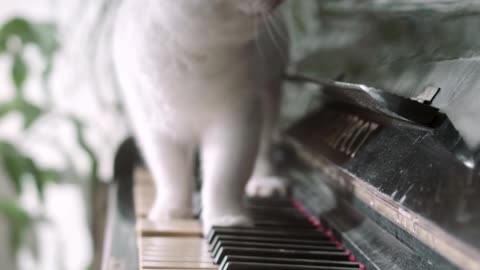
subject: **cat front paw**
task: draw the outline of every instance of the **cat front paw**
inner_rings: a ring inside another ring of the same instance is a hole
[[[248,183],[246,187],[246,192],[247,196],[252,197],[266,198],[273,197],[283,197],[287,196],[287,184],[285,180],[279,177],[273,176],[269,176],[265,177],[255,177],[251,179]]]
[[[203,223],[203,232],[204,236],[207,236],[210,231],[214,226],[225,227],[233,227],[237,226],[244,227],[248,227],[253,226],[253,222],[249,216],[245,215],[240,214],[236,215],[226,215],[215,217],[204,217],[202,221]]]
[[[153,222],[158,221],[175,220],[182,219],[191,219],[194,217],[193,212],[191,208],[175,208],[157,207],[153,207],[150,211],[147,217],[149,220]]]

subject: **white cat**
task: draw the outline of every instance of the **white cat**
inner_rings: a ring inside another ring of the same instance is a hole
[[[156,201],[148,217],[153,220],[187,218],[192,217],[193,167],[194,152],[199,150],[202,164],[202,216],[205,232],[213,225],[232,225],[249,223],[242,203],[246,182],[250,178],[247,191],[251,195],[268,196],[274,193],[285,193],[285,184],[273,174],[269,158],[269,148],[279,109],[281,77],[287,60],[288,43],[284,25],[276,8],[282,1],[278,0],[124,0],[118,14],[114,36],[114,59],[118,77],[121,83],[124,101],[131,120],[136,138],[155,180],[157,193]],[[270,28],[266,27],[265,21],[271,22]]]

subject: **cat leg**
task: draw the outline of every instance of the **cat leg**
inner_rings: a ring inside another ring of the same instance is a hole
[[[192,203],[192,195],[194,186],[193,175],[193,146],[188,144],[176,142],[168,137],[160,134],[155,134],[154,140],[144,142],[143,151],[148,165],[153,176],[156,190],[156,197],[153,206],[148,215],[148,219],[155,221],[160,220],[193,218]]]
[[[203,141],[201,150],[203,179],[204,183],[202,188],[202,214],[204,233],[208,233],[211,227],[215,225],[223,226],[242,225],[249,225],[250,221],[243,204],[245,184],[251,175],[259,141],[261,120],[256,113],[250,113],[250,117],[245,117],[246,113],[240,113],[233,119],[226,119],[207,132]]]
[[[277,122],[279,114],[281,101],[281,88],[280,84],[275,84],[266,91],[263,101],[263,119],[262,132],[259,152],[255,164],[253,174],[247,185],[246,190],[247,195],[253,197],[262,197],[283,196],[287,196],[287,185],[285,180],[275,174],[271,158],[271,149],[274,133],[277,132]]]

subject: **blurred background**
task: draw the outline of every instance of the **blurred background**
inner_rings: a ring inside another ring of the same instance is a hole
[[[22,0],[18,1],[0,0],[0,269],[79,270],[89,269],[93,261],[95,222],[94,211],[101,183],[110,180],[113,155],[119,141],[125,137],[126,129],[115,92],[109,85],[102,86],[103,81],[110,83],[110,75],[102,65],[103,56],[107,56],[108,50],[102,56],[98,46],[102,43],[103,25],[108,22],[106,6],[109,2],[81,0],[41,1]]]
[[[92,269],[100,232],[105,183],[111,182],[114,153],[119,144],[127,135],[129,130],[118,98],[110,58],[109,35],[118,0],[0,0],[0,269],[79,270]],[[284,7],[292,41],[290,72],[330,78],[343,76],[344,80],[366,84],[406,96],[414,96],[430,85],[443,88],[435,105],[447,112],[472,148],[478,147],[480,140],[480,127],[471,124],[480,118],[480,97],[477,91],[457,96],[454,90],[458,87],[478,87],[480,82],[478,26],[480,22],[478,1],[420,0],[368,0],[364,1],[330,0],[290,0]],[[309,111],[319,92],[286,83],[286,92],[288,103],[284,104],[284,126]]]

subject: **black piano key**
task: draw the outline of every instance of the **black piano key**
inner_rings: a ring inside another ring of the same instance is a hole
[[[245,241],[259,243],[268,243],[281,245],[284,244],[288,245],[291,244],[296,245],[294,244],[307,245],[315,245],[335,247],[337,246],[334,242],[323,240],[308,240],[302,239],[302,240],[291,238],[286,238],[264,237],[255,237],[237,236],[221,235],[217,235],[213,241],[214,245],[213,244],[209,246],[209,251],[211,252],[217,244],[221,241]]]
[[[294,207],[293,206],[287,207],[266,206],[258,206],[248,205],[250,206],[246,206],[246,209],[253,212],[257,211],[258,212],[274,211],[289,212],[297,212],[298,214],[298,210]]]
[[[294,258],[287,259],[285,258],[270,258],[251,256],[234,256],[226,255],[219,267],[220,270],[225,270],[227,263],[239,263],[243,262],[256,263],[264,263],[287,264],[291,264],[298,265],[324,267],[324,266],[331,267],[341,267],[347,269],[360,269],[360,264],[356,262],[344,261],[315,260],[300,259]]]
[[[291,205],[279,205],[281,206],[274,205],[270,205],[252,204],[248,204],[247,202],[246,207],[248,209],[254,211],[268,211],[266,210],[274,211],[278,210],[285,211],[289,210],[290,211],[296,211],[298,212],[297,208],[294,206],[290,204]]]
[[[287,226],[283,226],[286,228],[291,229],[289,228],[294,228],[301,229],[306,228],[311,230],[315,230],[317,227],[312,224],[308,219],[304,218],[299,218],[288,220],[283,219],[274,217],[258,216],[250,215],[251,218],[252,216],[253,222],[253,226],[260,227],[269,227],[268,225],[268,224],[272,224],[270,227],[275,227],[279,228],[283,227],[281,225],[277,226],[274,225],[277,224],[284,224]],[[291,226],[287,225],[291,223]]]
[[[283,244],[281,245],[277,243],[276,244],[268,243],[261,243],[241,241],[218,241],[212,251],[212,257],[215,257],[221,247],[239,247],[262,248],[271,248],[292,250],[315,251],[339,251],[338,247],[326,246],[303,245]]]
[[[208,235],[207,240],[209,244],[213,244],[213,240],[216,235],[248,236],[272,237],[285,238],[290,238],[310,240],[329,240],[328,237],[319,231],[309,230],[295,230],[291,231],[287,230],[258,229],[254,228],[238,227],[214,227]]]
[[[273,199],[263,198],[249,198],[245,201],[247,206],[262,206],[281,207],[292,207],[292,201],[289,199],[283,199],[277,198]]]
[[[289,216],[275,215],[273,214],[269,215],[256,213],[252,213],[248,215],[250,215],[253,219],[254,220],[258,222],[267,222],[265,221],[274,222],[281,222],[296,223],[300,223],[304,224],[306,223],[310,223],[310,222],[307,217],[301,215],[299,216],[293,216],[287,217]]]
[[[294,214],[286,212],[278,211],[273,211],[271,212],[256,212],[250,213],[250,216],[254,218],[254,219],[263,220],[280,220],[284,221],[291,220],[299,222],[304,222],[308,221],[308,218],[303,215],[299,213]]]
[[[268,257],[291,258],[305,259],[316,260],[344,260],[349,261],[349,256],[345,252],[341,251],[334,252],[330,251],[304,251],[283,249],[279,248],[275,249],[261,248],[227,247],[221,247],[218,252],[214,260],[214,264],[220,264],[226,255],[230,255],[253,256]]]
[[[287,222],[299,224],[299,223],[304,224],[311,223],[307,218],[303,217],[294,217],[290,219],[287,219],[273,216],[257,215],[250,215],[250,216],[254,221],[255,222]]]
[[[222,263],[219,269],[238,270],[250,269],[265,270],[293,270],[308,269],[343,270],[360,269],[362,265],[357,262],[351,262],[349,254],[337,247],[337,243],[320,231],[316,227],[308,218],[294,207],[290,199],[266,199],[252,198],[247,201],[247,208],[254,221],[252,227],[215,227],[211,230],[206,238],[209,245],[209,249],[216,264]]]
[[[262,226],[263,227],[269,227],[267,226],[274,227],[282,227],[289,228],[293,227],[298,228],[308,228],[315,229],[315,226],[308,220],[307,219],[299,221],[289,220],[279,220],[277,221],[273,220],[269,220],[263,219],[265,220],[254,220],[254,226],[258,227]]]
[[[279,222],[264,222],[266,223],[259,221],[261,222],[254,222],[254,224],[253,228],[264,229],[285,229],[287,228],[291,230],[316,230],[316,227],[311,224],[291,224],[289,225],[285,223]]]
[[[230,262],[222,269],[227,270],[309,270],[313,269],[318,270],[352,270],[349,268],[338,267],[320,266],[308,266],[302,265],[286,264],[264,263],[234,262]]]
[[[252,214],[271,214],[269,215],[278,214],[282,214],[288,218],[293,217],[298,217],[302,216],[303,217],[304,215],[294,208],[289,208],[285,209],[270,207],[249,207],[251,208],[247,208],[248,212]]]
[[[251,215],[254,219],[254,223],[255,227],[277,227],[298,228],[309,228],[314,229],[315,227],[307,217],[299,212],[296,208],[292,206],[289,200],[289,206],[283,206],[279,207],[267,206],[259,205],[261,206],[250,206],[249,209]]]

